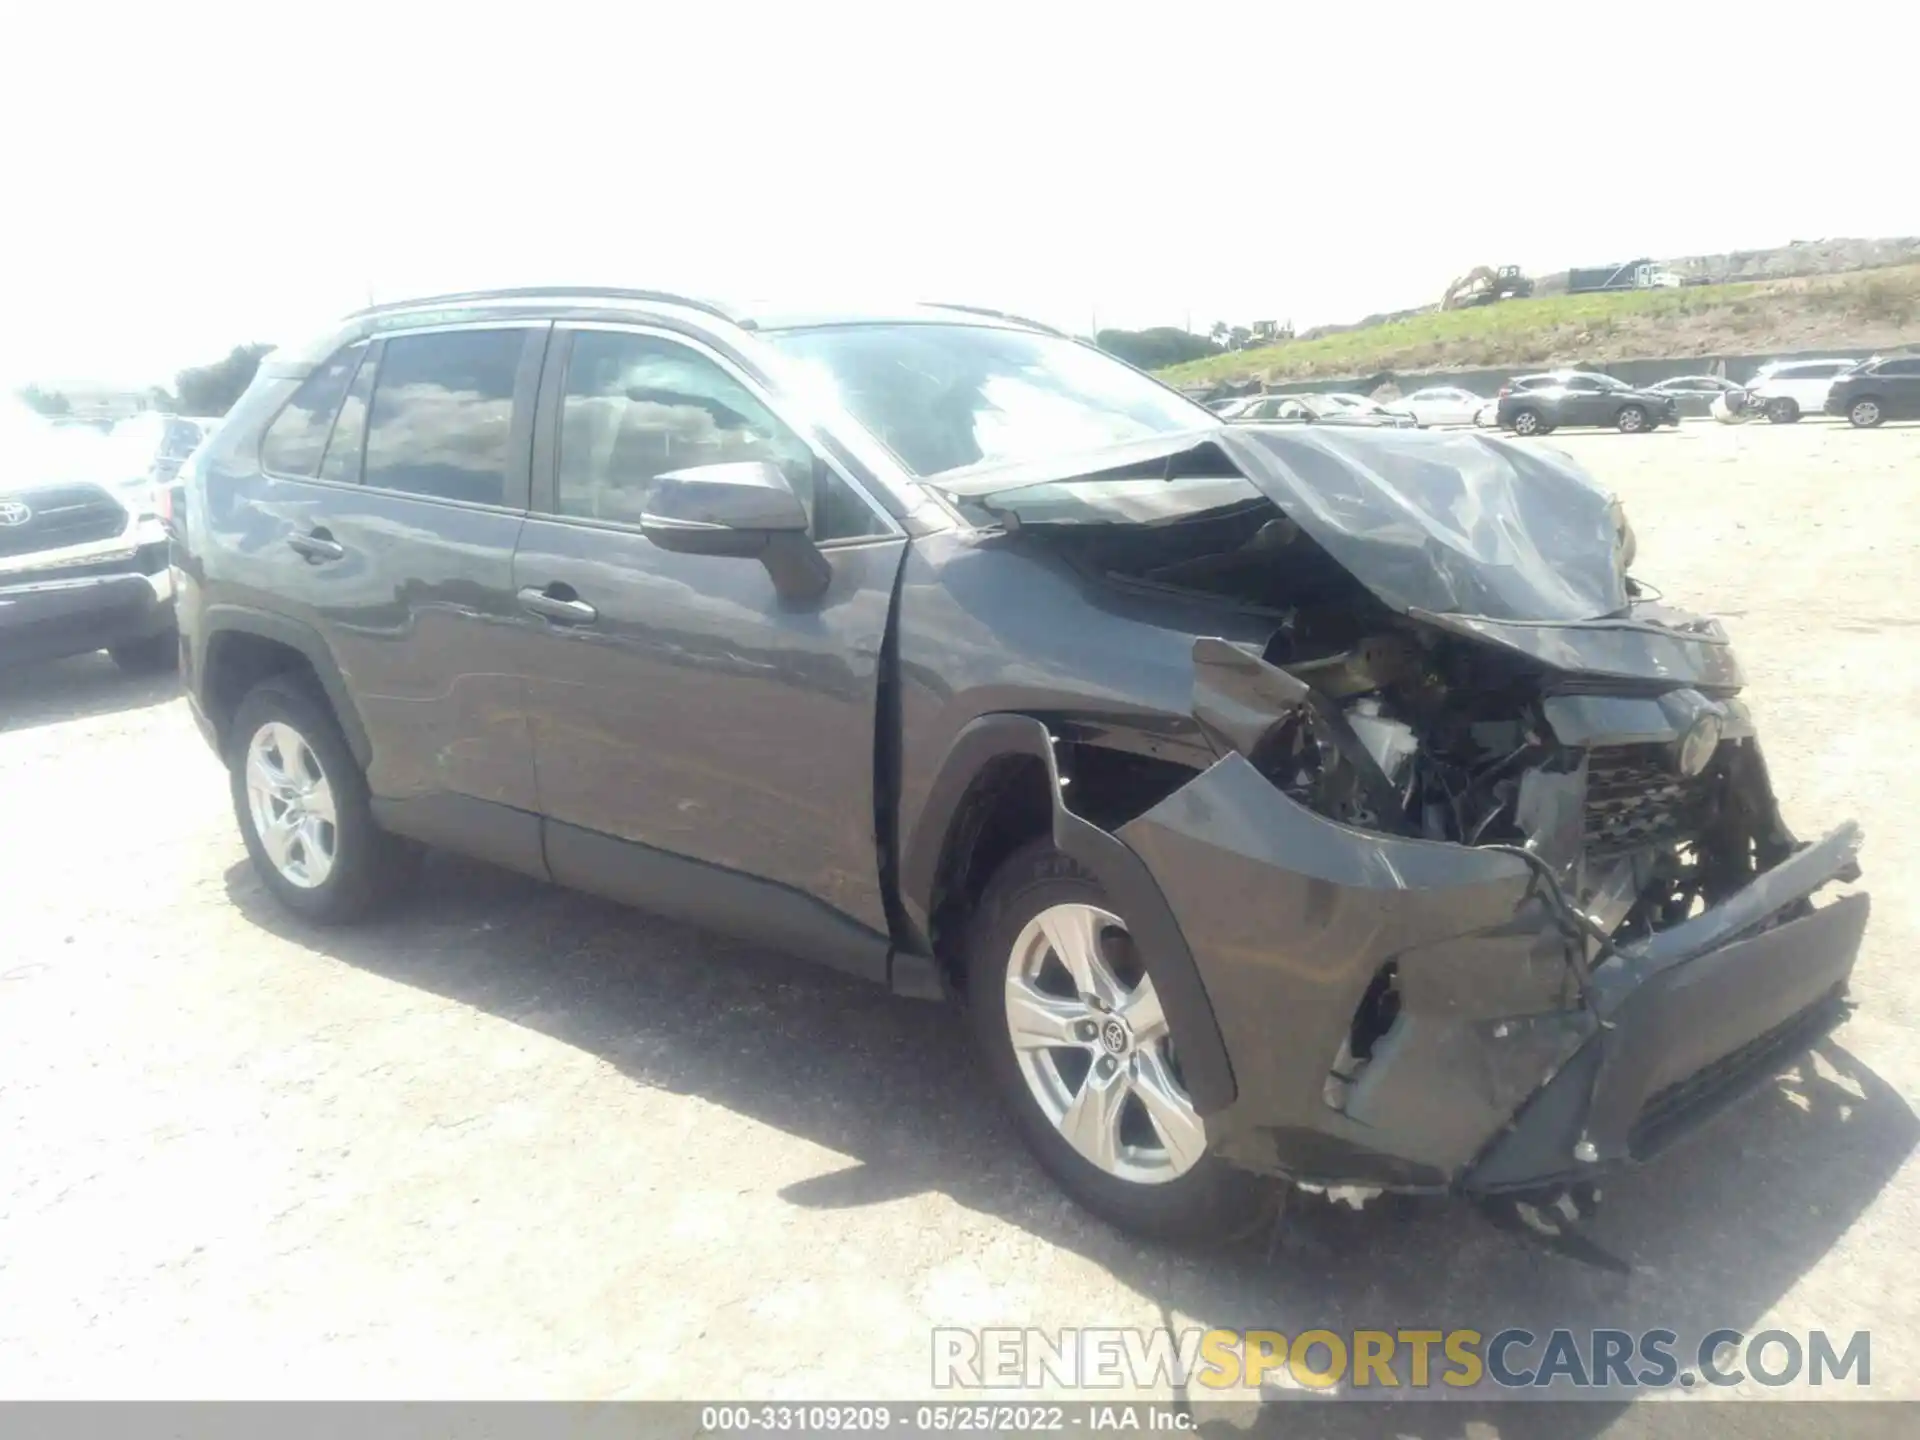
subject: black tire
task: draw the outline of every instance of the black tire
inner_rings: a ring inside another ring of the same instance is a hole
[[[1547,425],[1538,411],[1530,408],[1522,408],[1514,412],[1511,422],[1511,428],[1517,435],[1528,436],[1548,433],[1552,427]]]
[[[108,647],[108,653],[113,662],[122,672],[132,675],[153,675],[178,671],[178,640],[176,632],[169,630],[162,634]]]
[[[1851,403],[1847,412],[1849,423],[1856,428],[1874,428],[1883,423],[1886,417],[1884,404],[1877,397],[1868,396],[1858,398]]]
[[[408,887],[417,872],[419,848],[380,829],[372,816],[365,776],[350,749],[326,700],[297,677],[275,676],[261,682],[246,694],[237,707],[229,736],[228,765],[235,814],[252,863],[263,885],[291,912],[317,925],[347,924],[364,917]],[[250,743],[262,727],[275,721],[292,727],[318,760],[334,799],[335,859],[324,881],[308,888],[285,878],[268,857],[255,825],[247,792],[246,767]]]
[[[990,880],[969,923],[966,942],[968,1016],[977,1052],[994,1092],[1039,1163],[1072,1199],[1110,1224],[1136,1235],[1172,1242],[1228,1242],[1254,1233],[1271,1220],[1283,1186],[1234,1168],[1209,1153],[1177,1178],[1146,1184],[1108,1174],[1077,1152],[1040,1108],[1021,1073],[1010,1038],[1005,1001],[1007,967],[1020,931],[1045,908],[1062,903],[1093,904],[1125,918],[1097,882],[1044,838],[1029,843],[1006,860]],[[1141,956],[1150,974],[1151,960]]]
[[[1616,428],[1622,433],[1640,433],[1653,428],[1647,411],[1642,406],[1631,404],[1622,407],[1615,417]]]
[[[1789,397],[1777,397],[1765,401],[1765,414],[1769,422],[1775,424],[1796,424],[1802,416],[1798,403]]]

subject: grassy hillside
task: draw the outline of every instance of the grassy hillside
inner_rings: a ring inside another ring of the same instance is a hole
[[[1194,360],[1159,372],[1170,383],[1183,384],[1262,377],[1271,381],[1478,366],[1544,366],[1634,358],[1800,350],[1825,346],[1871,347],[1920,342],[1920,263],[1801,279],[1600,294],[1556,295],[1451,312],[1428,312],[1381,325]]]

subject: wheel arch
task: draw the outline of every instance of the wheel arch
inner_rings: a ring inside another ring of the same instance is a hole
[[[1179,1041],[1183,1075],[1196,1108],[1204,1115],[1229,1106],[1238,1092],[1224,1040],[1191,952],[1171,910],[1143,862],[1116,836],[1066,807],[1055,741],[1046,724],[1033,716],[1003,713],[978,717],[958,733],[935,778],[906,851],[901,871],[902,894],[939,935],[938,919],[1022,842],[1049,832],[1054,845],[1089,872],[1113,898],[1153,962],[1156,986]],[[935,942],[935,954],[945,965],[948,946]]]
[[[305,674],[315,683],[339,724],[354,758],[364,771],[372,760],[372,747],[343,676],[319,633],[303,623],[278,614],[236,606],[209,606],[203,621],[195,687],[196,700],[224,753],[234,715],[247,690],[272,675]]]

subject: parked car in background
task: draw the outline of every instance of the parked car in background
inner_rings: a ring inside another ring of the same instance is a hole
[[[1850,359],[1815,359],[1771,362],[1763,366],[1744,387],[1772,423],[1795,423],[1804,413],[1824,414],[1829,392],[1835,380],[1861,363]]]
[[[1705,375],[1670,377],[1645,388],[1651,393],[1673,397],[1683,417],[1702,417],[1709,415],[1715,398],[1743,388],[1721,377]]]
[[[150,412],[118,422],[107,437],[109,455],[129,480],[137,476],[161,487],[171,483],[180,467],[219,423],[217,418],[176,416]]]
[[[189,708],[226,770],[237,827],[265,892],[305,921],[343,923],[405,893],[420,841],[806,955],[900,994],[960,1003],[980,1060],[938,1078],[991,1094],[1063,1189],[1113,1224],[1160,1236],[1223,1241],[1269,1228],[1285,1181],[1521,1198],[1545,1211],[1677,1138],[1838,1022],[1868,915],[1868,896],[1809,897],[1858,876],[1856,825],[1803,844],[1782,821],[1724,629],[1645,599],[1619,502],[1563,455],[1457,434],[1227,424],[1109,356],[1041,326],[949,308],[788,318],[642,291],[449,295],[377,308],[266,359],[221,431],[186,467],[176,543]]]
[[[1364,413],[1383,411],[1389,414],[1412,418],[1411,413],[1399,401],[1389,402],[1380,401],[1352,392],[1323,392],[1321,398]]]
[[[1219,412],[1221,418],[1235,423],[1320,424],[1377,428],[1413,428],[1416,422],[1410,415],[1396,413],[1357,397],[1358,403],[1315,394],[1249,396],[1232,408]]]
[[[1678,425],[1679,411],[1675,396],[1635,388],[1604,374],[1574,371],[1558,371],[1516,378],[1499,392],[1496,416],[1499,426],[1520,435],[1544,434],[1563,426],[1591,426],[1616,428],[1625,433],[1647,432],[1662,424]]]
[[[1833,382],[1824,405],[1826,413],[1845,416],[1856,428],[1873,428],[1887,420],[1920,418],[1920,355],[1873,359],[1860,365]]]
[[[1487,398],[1458,387],[1437,386],[1421,389],[1395,402],[1395,408],[1410,413],[1420,426],[1471,425],[1488,402]]]
[[[123,479],[124,464],[108,438],[83,427],[57,428],[23,406],[0,401],[0,569],[0,664],[56,659],[105,648],[123,671],[144,672],[173,668],[177,650],[168,548],[154,485],[144,475]]]

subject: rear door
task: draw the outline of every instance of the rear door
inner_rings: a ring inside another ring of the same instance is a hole
[[[875,783],[882,647],[906,539],[896,524],[777,411],[775,399],[739,364],[698,340],[663,329],[587,324],[557,327],[541,401],[533,509],[514,561],[514,581],[547,614],[525,652],[536,768],[551,870],[557,880],[771,942],[877,979],[884,975],[888,924],[880,888]],[[650,482],[665,471],[742,459],[776,462],[809,509],[813,539],[833,574],[824,596],[784,597],[757,559],[675,553],[655,547],[639,528]]]
[[[524,683],[505,661],[504,638],[527,621],[512,592],[512,556],[525,513],[534,402],[548,323],[463,325],[396,333],[343,351],[306,382],[264,434],[261,456],[264,479],[239,517],[261,589],[320,634],[358,710],[373,751],[368,778],[380,817],[393,828],[543,874]]]
[[[1907,357],[1883,361],[1876,368],[1874,375],[1875,388],[1881,393],[1888,418],[1920,418],[1920,357]]]

